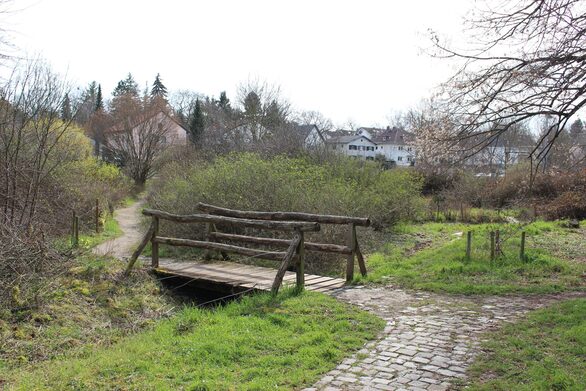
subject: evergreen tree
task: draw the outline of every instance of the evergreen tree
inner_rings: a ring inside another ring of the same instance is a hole
[[[197,144],[202,135],[204,130],[205,124],[204,116],[200,101],[197,98],[191,119],[189,124],[189,128],[190,138],[193,144]]]
[[[97,90],[95,101],[96,101],[95,106],[95,111],[99,111],[104,109],[103,97],[102,95],[101,84],[99,84]]]
[[[65,94],[62,104],[61,111],[61,116],[62,120],[67,121],[72,120],[71,102],[69,97],[68,94]]]
[[[134,79],[130,72],[128,73],[127,78],[119,81],[117,85],[112,94],[115,97],[126,95],[130,95],[134,97],[139,97],[138,87],[138,83]]]
[[[220,97],[218,102],[218,106],[224,110],[229,110],[230,108],[230,102],[225,91],[223,91],[220,93]]]
[[[151,97],[154,98],[156,97],[165,98],[167,97],[167,90],[166,86],[162,83],[160,76],[160,74],[157,74],[151,90]]]

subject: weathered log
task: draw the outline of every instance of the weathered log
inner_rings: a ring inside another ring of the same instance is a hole
[[[155,216],[167,220],[182,223],[195,223],[200,222],[205,223],[228,224],[237,226],[264,229],[287,231],[293,231],[297,230],[304,231],[319,231],[320,227],[318,223],[314,222],[290,221],[264,221],[247,219],[230,217],[204,214],[178,215],[156,210],[148,209],[144,209],[142,213],[147,216]]]
[[[298,212],[273,212],[251,211],[246,211],[236,210],[214,206],[199,202],[196,207],[200,210],[211,214],[237,218],[264,220],[291,221],[302,221],[329,224],[354,224],[360,226],[369,226],[371,221],[367,218],[345,216],[323,215]]]
[[[155,229],[154,222],[152,222],[147,232],[129,260],[127,267],[124,273],[124,276],[128,276],[136,261],[148,243],[154,235]]]
[[[223,233],[215,231],[210,233],[210,237],[221,240],[228,240],[272,246],[283,247],[287,247],[291,244],[291,240],[283,239],[270,238],[256,237],[241,235]],[[351,249],[347,246],[323,243],[304,242],[305,249],[309,251],[313,251],[330,253],[351,254]]]
[[[283,278],[292,260],[296,254],[300,243],[302,239],[301,233],[297,233],[295,237],[292,241],[280,266],[276,274],[271,290],[272,294],[276,295],[282,283]]]
[[[153,243],[165,244],[169,245],[199,248],[211,250],[231,252],[253,257],[272,260],[282,260],[286,254],[285,252],[279,252],[265,251],[220,243],[174,238],[156,236],[153,239]]]

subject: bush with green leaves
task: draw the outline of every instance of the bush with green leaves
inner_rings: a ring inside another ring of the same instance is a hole
[[[210,163],[170,164],[151,187],[150,202],[152,207],[166,211],[182,214],[197,213],[196,205],[199,201],[233,209],[269,211],[289,211],[369,217],[376,228],[390,226],[402,220],[411,220],[421,215],[424,208],[424,201],[420,194],[422,180],[413,170],[382,170],[377,164],[340,157],[336,157],[317,163],[309,157],[291,158],[282,156],[266,159],[256,154],[229,154]],[[321,232],[311,235],[309,239],[344,243],[346,227],[335,227],[323,225]],[[168,233],[189,237],[202,238],[204,233],[202,225],[181,228],[176,224],[163,224],[163,230]]]

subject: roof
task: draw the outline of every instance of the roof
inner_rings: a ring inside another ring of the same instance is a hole
[[[300,125],[296,124],[294,128],[298,135],[304,140],[309,136],[314,129],[316,130],[320,139],[324,140],[324,136],[322,134],[317,125],[313,124]]]
[[[169,113],[162,109],[158,109],[150,112],[144,113],[139,114],[129,118],[130,129],[132,129],[147,121],[148,121],[160,114],[162,114],[184,130],[188,133],[188,129],[179,122],[176,119],[169,115]],[[128,129],[128,125],[124,121],[120,121],[106,130],[106,132],[111,133],[116,133],[124,131]]]
[[[345,144],[353,141],[360,138],[364,138],[367,140],[376,144],[374,141],[363,135],[353,135],[345,136],[347,135],[344,136],[332,137],[326,140],[327,143],[332,144]]]
[[[373,140],[375,143],[382,144],[405,145],[413,141],[415,138],[413,134],[402,129],[397,127],[392,128],[388,127],[386,129],[374,128],[361,128],[366,130],[373,135]]]

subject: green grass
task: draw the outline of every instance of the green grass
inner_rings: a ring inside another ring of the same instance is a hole
[[[564,253],[574,254],[583,248],[586,236],[583,230],[572,230],[561,228],[557,222],[535,222],[523,228],[527,233],[526,256],[525,261],[519,260],[520,230],[516,225],[505,225],[487,224],[467,226],[460,224],[447,224],[435,223],[403,227],[403,236],[408,238],[398,245],[396,240],[386,246],[379,252],[369,256],[367,262],[369,273],[367,278],[358,278],[357,281],[377,282],[391,282],[410,288],[464,294],[501,294],[515,292],[538,293],[585,289],[585,284],[582,275],[586,274],[586,262],[570,257],[564,257]],[[493,261],[490,260],[490,247],[489,232],[497,229],[501,229],[501,237],[506,239],[503,247],[504,255]],[[473,230],[473,249],[471,259],[467,260],[465,256],[465,230]],[[419,248],[412,246],[418,237],[415,232],[427,239],[426,245]],[[464,232],[462,236],[453,236],[456,231]],[[544,238],[547,238],[548,246],[543,245]]]
[[[15,312],[0,311],[0,387],[8,372],[22,370],[32,363],[89,353],[97,347],[109,345],[130,334],[151,327],[156,319],[161,317],[171,309],[174,302],[162,294],[158,283],[144,271],[136,270],[126,279],[120,281],[119,277],[125,266],[124,262],[111,258],[82,254],[76,259],[70,261],[65,273],[54,277],[39,291],[38,304]]]
[[[522,391],[553,390],[557,391],[568,390],[582,391],[586,389],[586,299],[576,299],[556,304],[548,308],[530,313],[527,319],[515,324],[508,325],[498,331],[488,335],[489,341],[484,343],[484,353],[469,369],[471,390],[517,390]]]
[[[333,368],[342,359],[371,339],[384,327],[384,321],[372,315],[321,294],[306,292],[296,295],[291,289],[274,298],[267,294],[248,297],[215,311],[195,308],[185,308],[169,320],[160,322],[154,329],[129,337],[113,346],[88,352],[84,357],[50,362],[32,371],[15,373],[12,379],[15,389],[132,389],[149,390],[172,389],[207,390],[247,390],[292,389],[311,384],[323,373]]]

